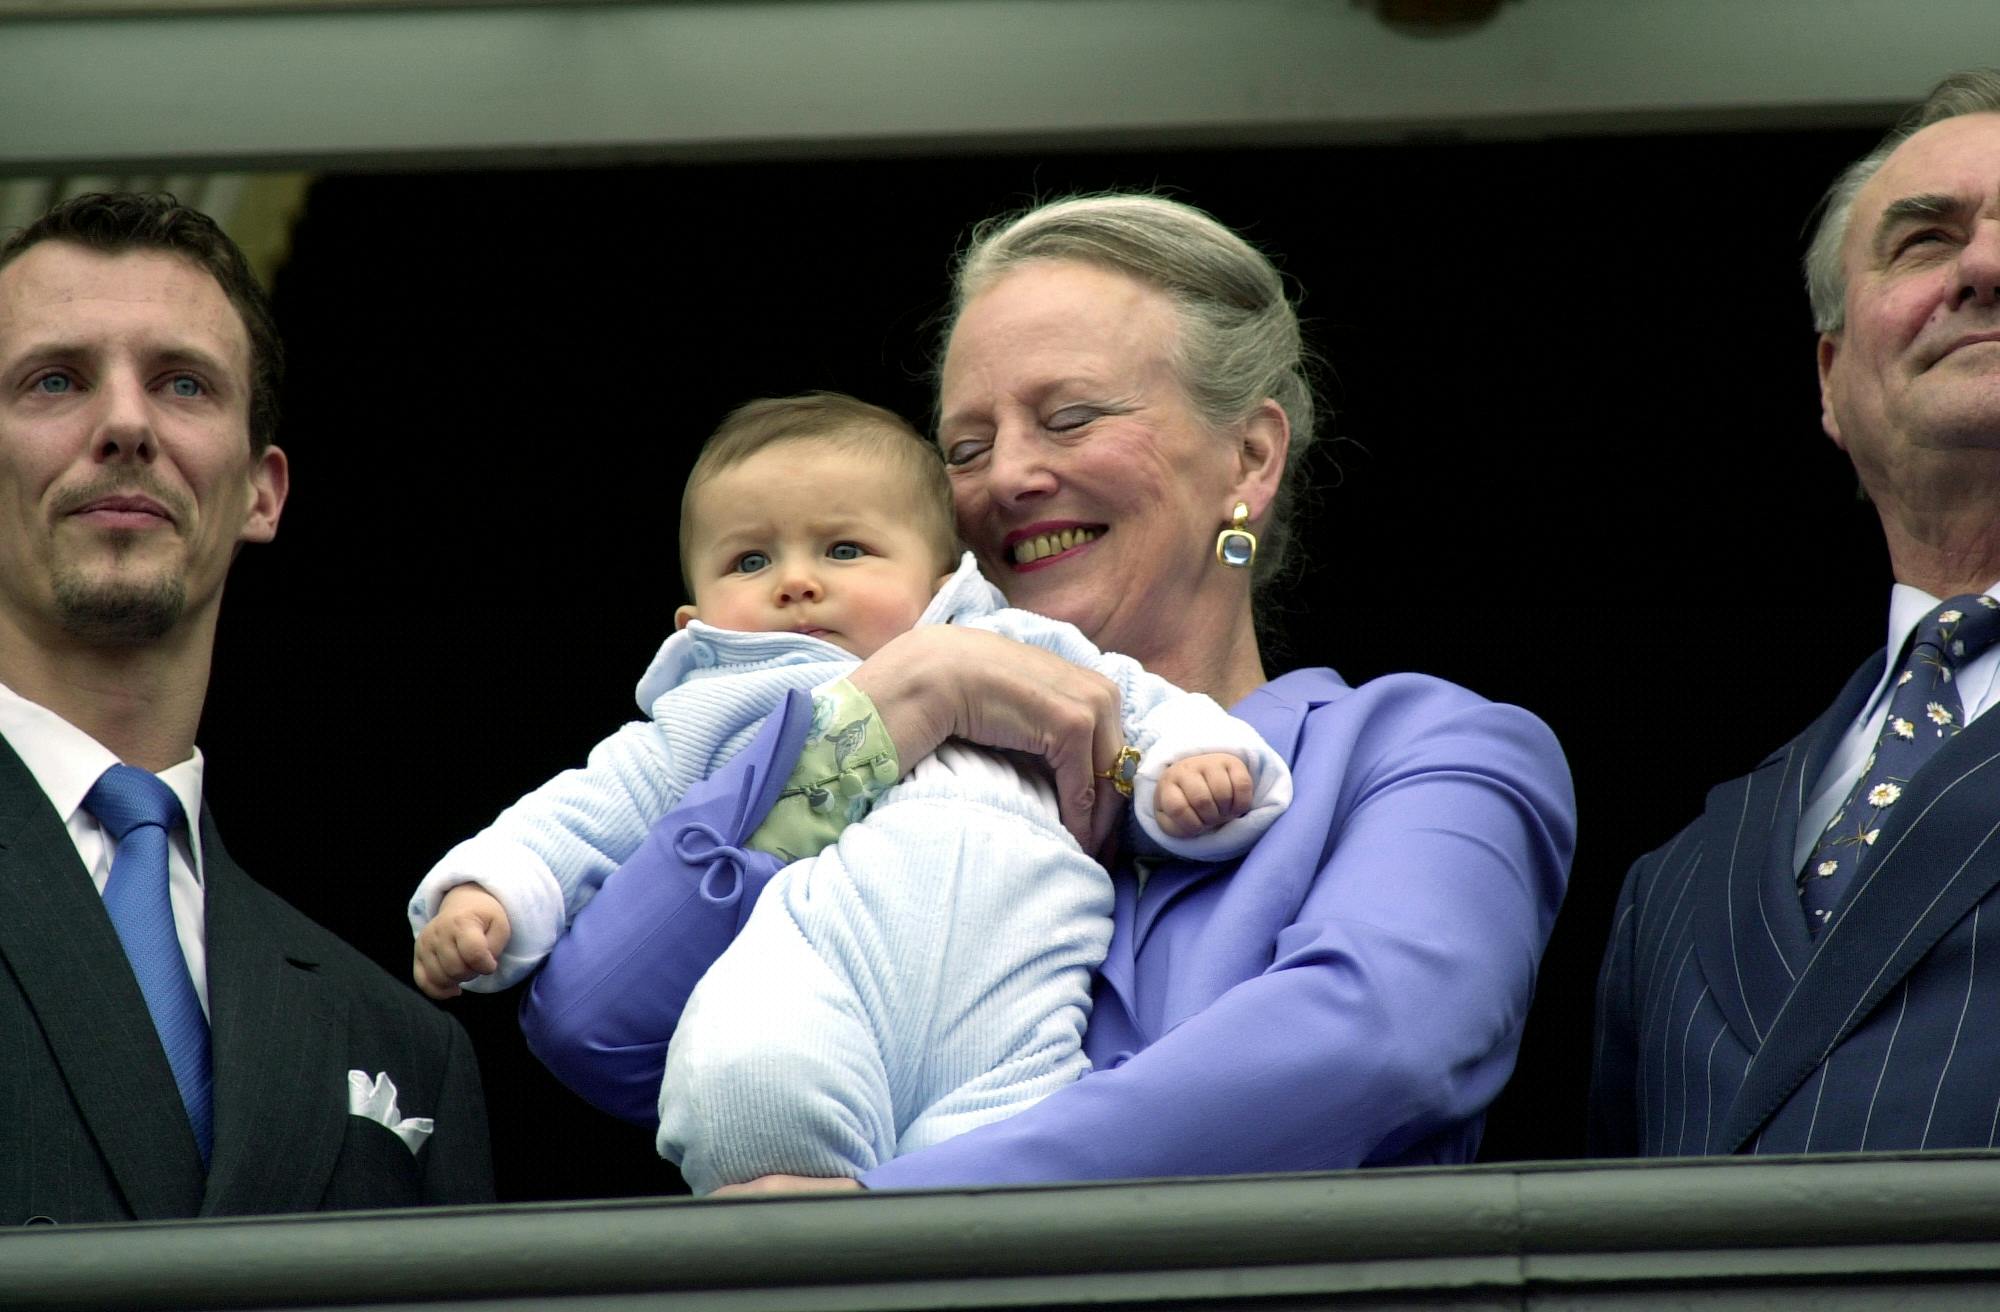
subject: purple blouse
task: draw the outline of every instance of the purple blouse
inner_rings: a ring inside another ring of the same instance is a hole
[[[1216,866],[1173,860],[1114,870],[1114,929],[1084,1043],[1094,1072],[1022,1113],[879,1166],[862,1181],[876,1189],[1467,1162],[1476,1150],[1483,1113],[1512,1071],[1541,953],[1563,894],[1574,841],[1574,801],[1567,764],[1553,735],[1536,717],[1423,675],[1392,675],[1352,689],[1330,670],[1308,668],[1269,682],[1232,708],[1291,763],[1295,802],[1245,858]],[[779,862],[739,846],[762,820],[794,763],[810,720],[810,699],[796,693],[749,748],[685,799],[579,915],[528,991],[521,1017],[531,1048],[564,1082],[598,1107],[640,1123],[654,1122],[666,1046],[692,985],[733,937]]]

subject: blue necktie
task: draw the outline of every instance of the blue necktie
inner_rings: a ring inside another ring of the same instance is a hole
[[[83,806],[119,841],[104,891],[104,904],[129,959],[176,1080],[204,1163],[210,1158],[213,1137],[211,1060],[208,1028],[177,934],[168,892],[169,831],[185,821],[181,805],[170,787],[152,773],[121,764],[108,768],[84,798]]]
[[[1965,718],[1956,682],[1956,671],[2000,638],[2000,601],[1970,593],[1944,602],[1918,623],[1905,661],[1896,678],[1883,730],[1855,786],[1822,835],[1797,879],[1810,930],[1815,935],[1830,922],[1866,852],[1874,845],[1887,814],[1897,805],[1911,779],[1945,742],[1962,730]]]

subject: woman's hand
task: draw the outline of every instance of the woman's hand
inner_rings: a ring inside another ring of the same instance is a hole
[[[873,702],[906,769],[952,736],[983,746],[1028,753],[1044,759],[1051,769],[1064,825],[1088,853],[1096,853],[1117,818],[1119,798],[1113,789],[1097,787],[1096,771],[1110,769],[1123,745],[1120,694],[1112,681],[1039,648],[988,632],[934,624],[899,634],[862,663],[848,678]]]
[[[774,1174],[731,1185],[722,1186],[712,1191],[709,1197],[747,1196],[781,1194],[850,1192],[861,1191],[862,1187],[857,1180],[849,1178],[827,1178]]]

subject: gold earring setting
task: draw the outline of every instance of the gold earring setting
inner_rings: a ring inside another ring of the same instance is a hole
[[[1248,529],[1249,509],[1246,503],[1238,501],[1234,504],[1230,524],[1219,532],[1216,541],[1215,553],[1218,561],[1232,568],[1249,568],[1254,562],[1257,551],[1257,537]]]

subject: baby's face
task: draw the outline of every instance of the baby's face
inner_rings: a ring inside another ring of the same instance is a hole
[[[676,614],[680,626],[694,618],[724,629],[757,632],[787,631],[814,634],[863,659],[916,623],[939,584],[937,553],[922,530],[909,481],[893,466],[836,445],[784,441],[710,477],[693,495],[690,572],[696,601]]]

